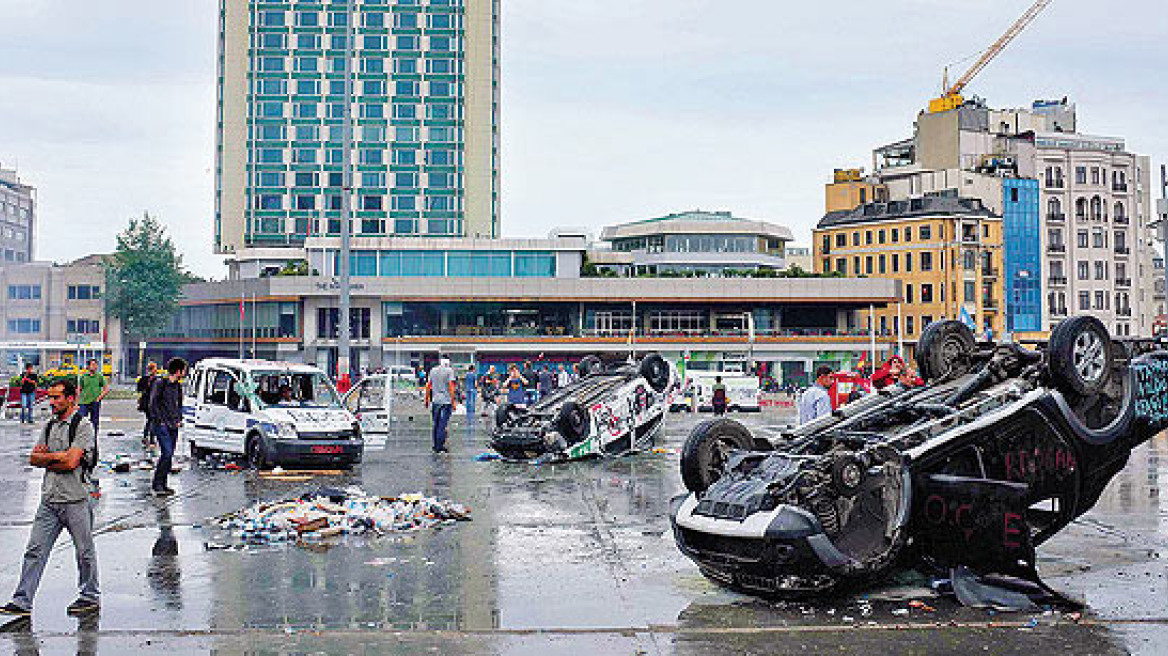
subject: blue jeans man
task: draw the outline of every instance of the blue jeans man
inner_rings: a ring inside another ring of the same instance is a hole
[[[101,400],[86,404],[79,404],[78,408],[81,416],[89,419],[94,428],[95,436],[97,433],[100,416]]]
[[[476,391],[472,388],[468,388],[465,395],[466,409],[466,415],[469,417],[474,416],[476,401]]]
[[[166,425],[162,422],[157,422],[154,426],[155,436],[161,453],[157,461],[153,478],[152,489],[157,492],[167,490],[168,477],[171,472],[172,460],[176,446],[178,430],[174,427]]]
[[[434,452],[443,452],[447,450],[445,445],[447,437],[447,429],[453,407],[449,404],[440,404],[436,403],[431,405],[431,412],[433,423],[432,436]]]
[[[22,392],[20,400],[21,404],[20,409],[20,423],[34,423],[33,409],[35,401],[35,392],[29,393]]]

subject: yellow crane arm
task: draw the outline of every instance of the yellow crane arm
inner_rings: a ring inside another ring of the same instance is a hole
[[[961,93],[965,86],[989,64],[1016,37],[1044,10],[1050,5],[1053,0],[1037,0],[1024,15],[1020,18],[988,49],[981,56],[950,88],[946,90],[945,95],[955,95]]]

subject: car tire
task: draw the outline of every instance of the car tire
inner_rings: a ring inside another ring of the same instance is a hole
[[[1048,365],[1054,384],[1060,391],[1082,397],[1095,395],[1103,391],[1109,381],[1113,365],[1113,357],[1111,340],[1106,328],[1099,319],[1089,316],[1076,316],[1060,322],[1051,333],[1048,349]]]
[[[260,435],[253,434],[248,439],[245,445],[245,454],[249,468],[259,471],[267,469],[271,466],[267,456],[266,448],[263,439]]]
[[[671,376],[669,365],[661,355],[655,353],[651,353],[642,359],[639,366],[639,373],[656,392],[662,392],[668,387]]]
[[[835,486],[840,495],[846,497],[851,497],[856,495],[863,485],[867,473],[861,460],[853,455],[842,455],[834,460],[832,464],[832,479]]]
[[[944,320],[931,323],[922,331],[917,350],[917,360],[922,378],[928,382],[942,382],[954,379],[968,372],[972,366],[972,356],[976,348],[976,342],[972,331],[964,323],[954,320]]]
[[[496,406],[494,419],[496,428],[500,428],[505,426],[521,414],[521,409],[512,404],[506,402],[502,402]]]
[[[567,401],[561,407],[557,417],[556,424],[559,431],[569,445],[575,445],[587,437],[590,432],[590,416],[587,410],[574,401]]]
[[[688,490],[699,494],[704,492],[723,475],[727,459],[731,451],[738,450],[748,451],[753,449],[753,438],[749,430],[739,422],[729,419],[719,418],[704,421],[695,427],[684,444],[681,455],[681,472],[684,485]]]
[[[586,356],[578,363],[579,374],[581,378],[589,377],[601,373],[604,369],[603,361],[598,356]]]

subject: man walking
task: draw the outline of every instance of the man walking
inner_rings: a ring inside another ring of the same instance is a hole
[[[101,402],[109,392],[109,384],[106,378],[98,371],[98,363],[96,359],[90,359],[87,363],[87,369],[80,377],[79,383],[80,391],[79,401],[81,414],[89,420],[93,427],[95,438],[98,432]]]
[[[827,366],[819,366],[816,371],[816,382],[802,393],[798,400],[799,421],[800,425],[809,423],[821,417],[830,415],[832,411],[832,405],[828,391],[833,381],[831,368]]]
[[[94,459],[95,432],[89,421],[78,411],[76,385],[70,380],[63,380],[50,386],[47,396],[54,416],[48,423],[30,454],[29,463],[45,470],[40,504],[34,518],[27,547],[23,559],[20,581],[11,602],[0,608],[0,615],[30,616],[33,605],[33,600],[54,544],[63,529],[68,531],[73,541],[78,571],[80,593],[78,599],[68,606],[67,612],[72,615],[86,614],[99,609],[98,569],[93,536],[93,512],[90,504],[91,490],[89,475]]]
[[[149,414],[149,403],[153,383],[157,376],[157,364],[151,360],[147,365],[145,374],[138,379],[136,386],[138,397],[137,409],[145,416],[145,420],[142,439],[143,448],[147,450],[154,442],[154,436]]]
[[[34,415],[33,410],[35,403],[35,395],[38,384],[38,376],[31,363],[27,363],[20,379],[20,423],[34,424]]]
[[[538,377],[538,392],[539,398],[544,398],[553,391],[555,384],[555,378],[549,365],[545,365],[539,372]]]
[[[525,396],[525,402],[528,406],[534,404],[538,399],[538,377],[534,370],[530,361],[525,361],[521,372],[521,376],[524,380]]]
[[[187,367],[186,361],[180,358],[172,358],[167,364],[167,376],[157,378],[152,384],[147,414],[154,429],[160,452],[155,468],[152,484],[152,492],[154,496],[161,497],[173,495],[174,491],[168,487],[168,477],[171,472],[172,461],[182,420],[182,380],[186,373]]]
[[[475,412],[477,388],[477,376],[474,365],[469,365],[465,377],[464,385],[465,393],[466,417],[473,417]]]
[[[448,423],[453,409],[455,394],[455,374],[447,358],[440,358],[438,365],[431,370],[425,386],[425,405],[430,409],[433,423],[432,431],[433,453],[444,453],[448,452],[446,445]]]

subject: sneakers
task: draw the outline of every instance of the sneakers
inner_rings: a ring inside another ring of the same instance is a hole
[[[99,601],[79,598],[67,607],[66,612],[70,615],[81,615],[90,613],[99,610]]]
[[[168,488],[163,488],[161,489],[156,489],[152,490],[152,495],[159,498],[163,497],[167,497],[171,496],[175,494],[175,490]]]
[[[31,616],[31,610],[22,608],[14,603],[10,602],[0,608],[0,616],[19,617],[27,617]]]

